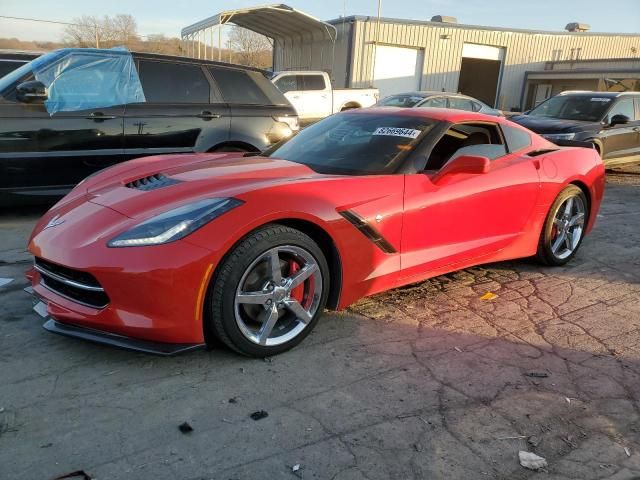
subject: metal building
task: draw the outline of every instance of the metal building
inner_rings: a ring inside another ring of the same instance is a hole
[[[541,31],[456,24],[454,18],[438,16],[429,21],[353,16],[323,22],[284,5],[242,9],[244,18],[233,22],[274,38],[273,70],[307,69],[328,71],[337,87],[378,87],[383,95],[413,90],[430,90],[460,92],[476,97],[491,105],[507,110],[519,110],[553,92],[547,81],[538,93],[534,72],[544,72],[560,61],[579,69],[583,60],[599,60],[606,65],[609,59],[628,60],[634,70],[640,61],[640,34],[597,33],[585,31],[589,27],[581,24],[566,25],[571,31]],[[231,12],[223,12],[199,25],[210,28]],[[183,39],[198,32],[197,24],[183,29]],[[299,21],[300,15],[304,15],[304,22]],[[260,24],[253,29],[251,23]]]

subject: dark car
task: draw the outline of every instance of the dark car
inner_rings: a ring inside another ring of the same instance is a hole
[[[148,155],[189,152],[234,151],[258,152],[290,136],[299,126],[295,110],[261,70],[208,61],[143,53],[132,53],[122,49],[63,49],[42,56],[0,79],[0,205],[19,204],[49,201],[64,194],[84,178],[101,169],[129,159]]]
[[[39,52],[31,52],[11,50],[0,50],[0,78],[13,71],[43,54]]]
[[[543,102],[525,114],[510,117],[510,120],[528,128],[555,143],[562,145],[580,145],[591,144],[600,154],[604,162],[608,166],[626,163],[640,162],[640,92],[599,92],[571,91],[561,93]]]
[[[383,106],[409,108],[423,107],[440,108],[446,108],[477,112],[490,115],[499,116],[503,116],[500,110],[493,108],[474,98],[461,94],[445,92],[425,91],[418,91],[392,95],[381,99],[376,106]]]

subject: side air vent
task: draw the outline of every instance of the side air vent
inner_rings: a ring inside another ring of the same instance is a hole
[[[363,218],[355,212],[349,210],[339,211],[338,213],[362,233],[383,252],[389,254],[397,253],[396,249],[383,237],[381,233],[374,228]]]
[[[134,180],[124,185],[128,188],[130,188],[144,191],[148,191],[166,187],[179,183],[182,183],[178,180],[172,179],[160,173]]]

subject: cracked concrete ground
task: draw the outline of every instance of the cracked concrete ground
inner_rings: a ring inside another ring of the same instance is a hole
[[[25,239],[40,212],[0,213],[0,276],[16,279],[0,289],[0,478],[8,480],[48,479],[81,469],[96,479],[271,479],[290,478],[352,480],[363,479],[640,479],[640,175],[614,175],[610,177],[599,223],[574,260],[564,268],[543,268],[528,260],[487,265],[455,273],[362,300],[343,314],[325,314],[314,333],[296,349],[267,361],[244,358],[224,350],[202,351],[173,358],[161,358],[112,349],[49,334],[41,328],[41,321],[31,310],[31,299],[20,290],[26,285],[22,275],[31,260],[24,252]],[[547,472],[525,471],[518,463],[518,450],[533,451],[549,460]],[[195,430],[185,436],[176,427],[187,420]],[[255,422],[248,415],[264,409],[270,416]],[[489,291],[498,295],[493,301],[479,298]]]

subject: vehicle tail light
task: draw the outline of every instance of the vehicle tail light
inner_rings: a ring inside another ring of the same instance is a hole
[[[297,116],[274,116],[273,118],[275,121],[287,124],[292,131],[292,132],[296,132],[300,129],[299,120]]]

